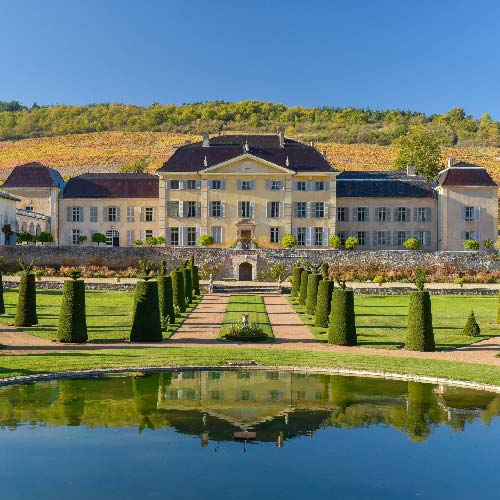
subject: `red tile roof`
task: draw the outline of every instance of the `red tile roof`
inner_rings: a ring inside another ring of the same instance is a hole
[[[439,175],[437,180],[440,186],[478,186],[493,187],[497,185],[490,175],[483,167],[465,162],[460,162],[453,165],[452,167],[445,170]]]
[[[64,185],[64,181],[58,171],[37,162],[33,162],[24,165],[16,166],[12,171],[2,186],[4,188],[50,188],[57,187],[62,188]]]

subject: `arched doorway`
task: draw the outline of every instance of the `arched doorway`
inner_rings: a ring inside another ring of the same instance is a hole
[[[116,229],[111,229],[106,232],[106,245],[109,246],[118,247],[119,245],[119,233]]]
[[[242,281],[252,281],[252,266],[249,262],[244,262],[239,265],[239,280]]]

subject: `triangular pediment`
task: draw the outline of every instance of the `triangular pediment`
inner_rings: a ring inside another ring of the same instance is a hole
[[[235,174],[294,174],[294,171],[291,170],[249,154],[243,154],[237,157],[210,167],[200,171],[200,173]]]

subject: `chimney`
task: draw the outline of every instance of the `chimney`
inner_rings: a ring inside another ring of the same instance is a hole
[[[285,139],[284,134],[284,129],[280,127],[278,130],[279,144],[282,149],[284,146]]]
[[[325,160],[327,159],[327,151],[325,150],[323,150],[322,153],[321,153]]]
[[[449,157],[447,161],[447,167],[449,168],[453,167],[453,166],[455,163],[455,158],[453,157]]]
[[[415,176],[416,174],[415,169],[415,165],[411,164],[408,164],[407,167],[407,175],[410,176]]]
[[[311,142],[310,140],[310,145],[311,147],[315,147],[315,142],[313,139]]]
[[[209,135],[208,133],[204,133],[203,136],[203,147],[209,147],[210,145]]]
[[[192,143],[191,140],[186,140],[185,143],[185,145],[190,145]]]

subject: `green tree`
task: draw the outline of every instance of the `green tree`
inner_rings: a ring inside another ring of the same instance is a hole
[[[333,290],[328,333],[328,342],[331,344],[353,346],[357,345],[357,336],[355,320],[354,301],[354,293],[352,289],[339,289],[337,288]]]
[[[292,285],[291,294],[292,297],[297,297],[299,294],[301,275],[301,274],[304,269],[301,267],[296,266],[293,269]]]
[[[81,275],[80,271],[76,271],[71,275],[72,279],[64,281],[63,288],[63,293],[57,333],[56,337],[59,342],[78,343],[82,343],[88,340],[87,330],[85,300],[85,285],[84,281],[79,279]]]
[[[150,158],[141,158],[139,159],[135,159],[121,165],[120,170],[121,173],[144,173],[149,166],[151,162]]]
[[[97,232],[92,235],[92,242],[97,243],[98,247],[101,243],[106,243],[106,237],[104,234]]]
[[[420,351],[425,351],[430,352],[435,350],[435,344],[432,320],[432,316],[430,296],[428,291],[421,289],[417,289],[419,290],[410,292],[409,300],[408,321],[405,345],[405,350]]]
[[[214,244],[214,240],[213,236],[205,234],[199,237],[199,244],[202,246],[210,246]]]
[[[474,313],[474,311],[471,311],[467,321],[464,328],[463,333],[468,336],[476,337],[481,335],[480,334],[481,330],[476,320]]]
[[[331,235],[328,240],[328,246],[334,249],[338,249],[341,245],[341,239],[339,236],[335,235]]]
[[[313,315],[315,314],[317,298],[318,289],[318,285],[321,279],[322,279],[322,275],[318,273],[312,273],[314,274],[309,274],[308,279],[307,287],[306,310],[307,315]]]
[[[18,260],[18,263],[21,269],[21,276],[19,285],[17,309],[15,321],[15,327],[26,327],[38,324],[38,321],[36,307],[36,296],[35,275],[33,271],[35,261],[31,260],[27,265],[22,260]]]
[[[421,246],[420,241],[416,238],[409,238],[403,242],[403,246],[408,249],[411,250],[419,250]]]
[[[465,240],[463,243],[464,249],[467,250],[475,251],[479,250],[480,246],[479,242],[478,241],[473,239],[468,239],[470,240]]]
[[[44,243],[51,243],[55,240],[50,232],[42,231],[38,237],[37,236],[37,240],[43,244]]]
[[[394,141],[395,146],[398,148],[397,155],[394,165],[397,170],[405,170],[410,163],[415,166],[417,174],[421,175],[429,180],[433,180],[441,169],[441,155],[440,146],[438,142],[431,133],[421,126],[416,126],[411,128],[407,133]]]
[[[301,274],[300,286],[299,293],[299,302],[302,306],[306,304],[307,293],[308,279],[309,273],[307,270],[303,270]]]
[[[170,273],[172,280],[174,306],[177,307],[180,313],[184,313],[186,310],[186,302],[184,294],[184,277],[183,273],[182,268],[178,268]]]
[[[359,242],[357,238],[353,236],[349,236],[345,241],[345,243],[344,245],[347,250],[352,250],[356,249],[359,244]]]
[[[287,234],[285,235],[284,235],[281,241],[281,243],[282,247],[291,249],[297,246],[298,242],[297,238],[293,235],[291,234]]]
[[[324,328],[328,326],[328,321],[331,310],[331,303],[332,295],[334,288],[334,282],[326,279],[322,279],[319,283],[318,287],[316,309],[315,314],[315,326]]]
[[[161,342],[163,338],[161,326],[158,290],[158,285],[157,281],[151,280],[137,280],[134,302],[132,327],[130,334],[130,342]]]

